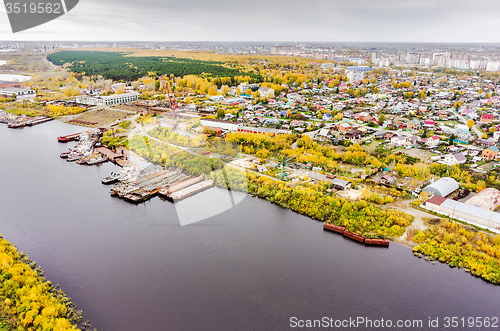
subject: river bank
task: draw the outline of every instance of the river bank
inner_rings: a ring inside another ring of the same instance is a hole
[[[86,322],[82,323],[82,312],[78,311],[76,307],[63,291],[49,281],[45,280],[43,270],[24,253],[18,252],[16,247],[6,240],[0,234],[0,260],[2,264],[0,288],[1,307],[4,312],[2,316],[7,328],[17,329],[20,327],[38,329],[91,330],[90,324]],[[78,325],[84,326],[80,329]]]

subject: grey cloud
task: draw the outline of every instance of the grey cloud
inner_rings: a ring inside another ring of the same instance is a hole
[[[500,26],[498,15],[500,4],[499,0],[349,0],[293,0],[283,1],[259,0],[241,2],[232,0],[176,0],[162,1],[158,0],[136,1],[129,0],[115,1],[82,0],[72,12],[47,25],[45,29],[58,30],[57,37],[63,40],[106,40],[215,41],[219,40],[244,41],[300,41],[408,41],[437,42],[441,41],[498,42],[496,34]],[[50,35],[47,39],[52,40],[56,36]]]

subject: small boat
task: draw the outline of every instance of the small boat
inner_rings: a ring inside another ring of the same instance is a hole
[[[104,157],[100,156],[101,157],[94,158],[88,161],[87,164],[90,165],[94,165],[106,162],[109,160],[108,157]]]

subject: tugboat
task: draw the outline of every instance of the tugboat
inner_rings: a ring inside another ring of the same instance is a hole
[[[73,162],[78,160],[84,156],[80,153],[73,152],[68,155],[67,162]]]
[[[67,151],[69,152],[64,152],[60,154],[60,158],[68,158],[69,154],[73,151]]]

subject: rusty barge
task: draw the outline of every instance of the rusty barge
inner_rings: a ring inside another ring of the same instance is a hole
[[[326,222],[323,225],[323,229],[335,232],[343,235],[354,240],[366,244],[364,245],[381,246],[387,247],[390,245],[390,241],[386,239],[371,238],[367,238],[363,236],[347,230],[343,227]]]

